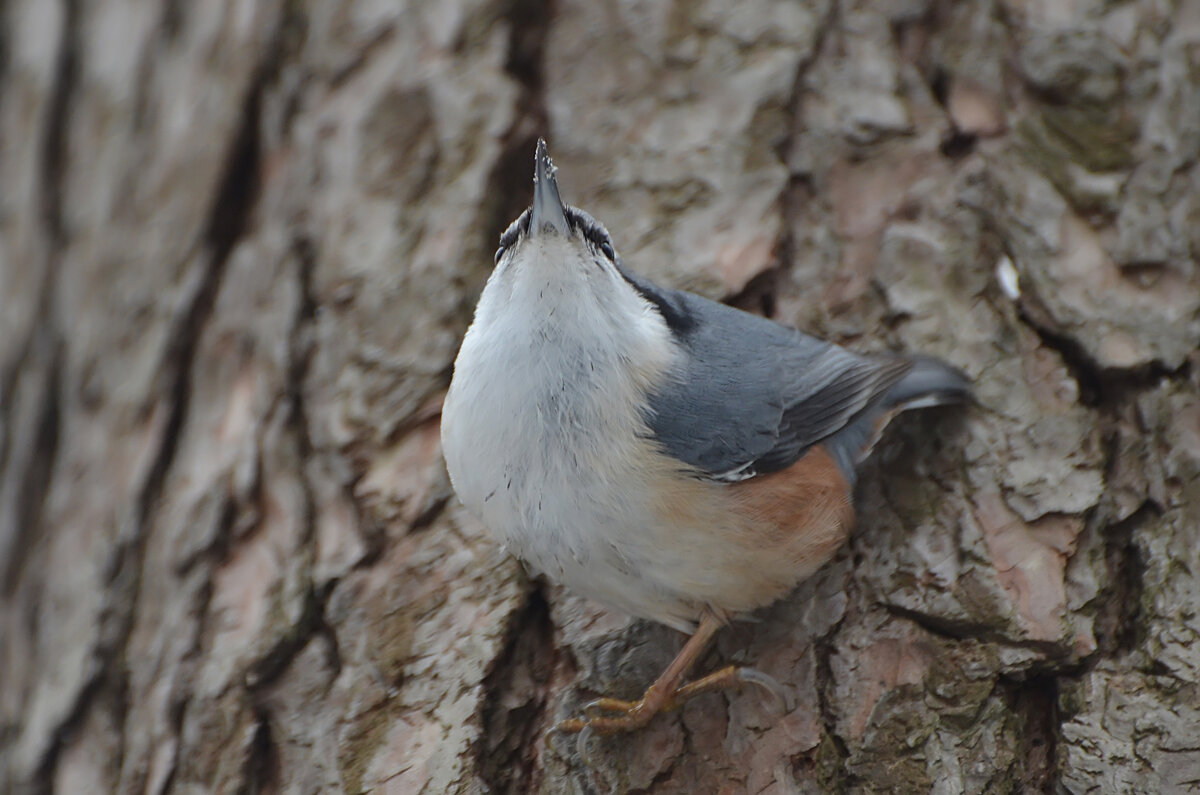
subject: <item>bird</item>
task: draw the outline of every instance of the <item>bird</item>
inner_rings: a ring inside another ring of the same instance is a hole
[[[533,201],[501,235],[495,261],[455,361],[441,416],[442,449],[452,487],[466,508],[527,568],[577,593],[632,616],[654,621],[690,635],[677,656],[636,702],[602,697],[585,706],[582,716],[562,719],[551,730],[589,736],[634,731],[698,694],[751,683],[782,698],[778,682],[753,668],[732,666],[688,682],[687,677],[722,626],[784,597],[831,559],[848,537],[855,519],[851,500],[858,468],[895,414],[910,409],[968,401],[972,391],[965,373],[935,358],[919,355],[857,353],[757,315],[685,291],[661,287],[627,268],[606,228],[585,211],[563,203],[547,144],[536,143]]]

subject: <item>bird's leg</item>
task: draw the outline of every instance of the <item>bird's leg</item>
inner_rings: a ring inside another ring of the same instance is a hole
[[[723,624],[722,619],[707,613],[701,620],[698,628],[673,661],[637,702],[606,698],[597,699],[584,707],[585,717],[562,720],[550,732],[578,733],[583,732],[606,735],[636,730],[646,726],[657,713],[675,709],[694,696],[747,683],[757,684],[765,688],[782,704],[787,705],[781,686],[765,674],[751,669],[732,666],[685,685],[680,684]]]
[[[635,730],[643,727],[658,713],[676,707],[675,697],[679,684],[711,642],[722,622],[714,616],[705,613],[696,631],[665,670],[647,690],[639,701],[633,702],[604,698],[592,702],[584,708],[588,717],[568,719],[559,722],[551,731],[577,733],[589,728],[595,733],[611,734]],[[602,711],[623,714],[601,717],[592,715]]]

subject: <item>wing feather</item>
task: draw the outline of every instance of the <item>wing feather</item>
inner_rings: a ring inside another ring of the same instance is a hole
[[[684,353],[678,369],[650,399],[647,419],[652,432],[665,451],[703,476],[722,481],[737,481],[790,466],[813,445],[835,434],[876,407],[913,365],[901,357],[864,357],[773,322],[688,293],[664,290],[642,282],[638,289],[657,291],[653,300],[669,309],[673,327]]]

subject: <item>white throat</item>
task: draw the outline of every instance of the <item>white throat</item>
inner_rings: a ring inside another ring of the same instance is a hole
[[[447,465],[457,493],[514,554],[559,579],[567,562],[595,561],[597,534],[590,529],[626,511],[621,501],[636,503],[643,474],[630,463],[649,459],[645,415],[647,395],[671,369],[678,349],[662,316],[606,260],[593,259],[585,245],[554,235],[543,235],[525,241],[517,251],[505,254],[486,286],[456,362],[456,374],[443,412],[443,444]]]

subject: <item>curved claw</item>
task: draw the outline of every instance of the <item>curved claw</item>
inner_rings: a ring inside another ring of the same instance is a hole
[[[595,768],[590,754],[588,746],[595,732],[590,722],[582,728],[577,735],[576,744],[576,751],[581,761],[589,768]]]
[[[736,677],[741,682],[758,686],[771,698],[775,710],[778,714],[783,715],[790,711],[792,706],[786,689],[774,678],[757,669],[742,667],[737,670]]]
[[[580,730],[571,725],[572,720],[564,720],[556,723],[548,729],[546,731],[543,736],[548,749],[557,756],[565,761],[569,759],[569,755],[565,750],[560,743],[560,738],[562,734],[571,733],[576,733]]]
[[[548,749],[561,759],[569,763],[571,758],[570,753],[562,746],[559,738],[563,734],[571,733],[576,734],[575,751],[582,762],[589,768],[594,767],[589,750],[589,745],[596,732],[588,721],[577,719],[566,719],[556,723],[544,733],[544,738]]]
[[[600,713],[608,712],[627,713],[634,709],[638,703],[611,698],[598,698],[586,704],[582,710],[585,716],[589,719],[598,717]]]

